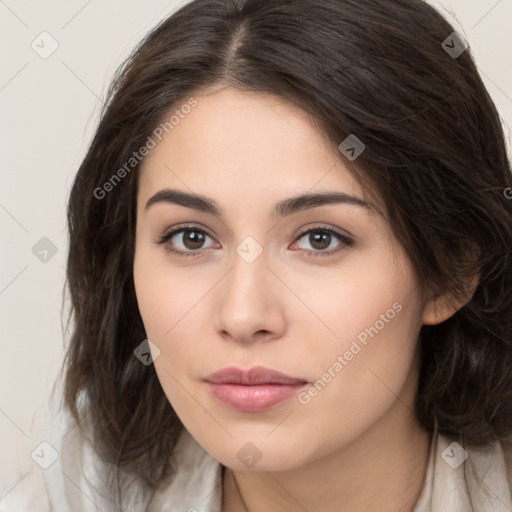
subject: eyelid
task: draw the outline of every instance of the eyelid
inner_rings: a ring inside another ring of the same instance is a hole
[[[335,228],[325,225],[321,223],[316,224],[312,223],[315,225],[302,228],[301,230],[296,236],[296,238],[299,238],[306,233],[313,231],[327,231],[340,237],[344,239],[349,240],[349,239],[354,243],[354,236],[347,231],[340,228]]]

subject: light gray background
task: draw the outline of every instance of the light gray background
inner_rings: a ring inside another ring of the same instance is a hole
[[[185,2],[156,0],[150,1],[28,1],[0,0],[0,50],[1,54],[0,79],[1,131],[0,218],[1,234],[0,287],[1,343],[0,364],[0,481],[16,483],[14,468],[22,466],[29,472],[34,463],[29,455],[42,439],[31,423],[34,413],[46,405],[64,353],[64,339],[61,322],[62,290],[64,283],[67,246],[65,207],[71,183],[90,141],[97,122],[101,100],[116,67],[150,28]],[[503,118],[509,146],[512,121],[512,68],[511,63],[512,33],[512,0],[432,0],[468,41],[484,80]],[[45,60],[30,47],[33,40],[42,47],[39,35],[46,30],[58,43],[58,49]],[[50,238],[58,252],[44,263],[33,254],[32,248],[43,237]],[[69,308],[64,307],[64,322]]]

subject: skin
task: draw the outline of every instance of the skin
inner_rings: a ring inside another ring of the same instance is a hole
[[[417,338],[422,325],[441,322],[456,312],[440,298],[425,301],[412,267],[384,217],[374,210],[348,204],[324,205],[276,220],[269,215],[276,202],[303,192],[341,191],[370,202],[344,165],[337,148],[324,139],[309,117],[295,106],[273,96],[218,87],[194,95],[199,104],[148,154],[139,177],[134,275],[137,300],[148,338],[161,350],[154,365],[165,394],[186,428],[204,449],[225,466],[222,511],[294,510],[412,512],[424,482],[431,436],[420,426],[412,413],[418,378]],[[306,405],[294,397],[264,412],[233,411],[213,397],[203,379],[227,365],[245,368],[260,365],[315,383],[365,329],[373,325],[397,302],[403,307]],[[221,218],[176,204],[159,202],[146,209],[147,199],[166,187],[211,197],[225,210]],[[181,222],[209,232],[202,245],[190,239],[190,230],[175,235],[166,244],[178,250],[203,253],[198,257],[176,256],[154,241]],[[354,244],[350,247],[332,235],[323,248],[300,230],[324,226],[352,236]],[[251,264],[237,254],[236,247],[250,235],[264,250]],[[248,441],[257,447],[262,457],[249,469],[236,455]],[[308,256],[307,251],[320,252],[338,248],[344,249],[329,256]]]

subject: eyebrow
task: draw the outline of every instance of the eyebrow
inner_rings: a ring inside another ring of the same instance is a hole
[[[340,192],[332,192],[303,194],[288,198],[277,203],[270,214],[274,218],[284,217],[299,212],[325,205],[340,204],[345,204],[357,206],[367,210],[372,210],[372,205],[359,198]],[[192,194],[182,191],[171,189],[163,189],[154,194],[146,203],[145,210],[158,203],[166,203],[175,204],[203,212],[208,213],[220,218],[224,214],[225,210],[218,205],[215,200],[202,195]]]

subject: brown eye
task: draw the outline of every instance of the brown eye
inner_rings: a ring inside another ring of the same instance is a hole
[[[333,237],[330,233],[318,231],[311,231],[309,234],[309,242],[314,248],[319,250],[323,250],[327,249],[330,244]]]
[[[185,245],[187,249],[194,250],[200,249],[204,243],[205,237],[204,233],[200,232],[201,231],[191,229],[187,229],[182,231],[183,235],[181,241]]]
[[[195,227],[180,227],[164,234],[156,243],[161,245],[165,245],[165,249],[169,252],[182,256],[200,256],[204,251],[205,247],[204,245],[207,238],[213,238],[205,231]]]
[[[350,238],[342,234],[331,228],[325,227],[315,227],[302,232],[297,240],[305,239],[313,249],[304,249],[309,256],[324,256],[333,254],[341,251],[353,245],[354,241]]]

